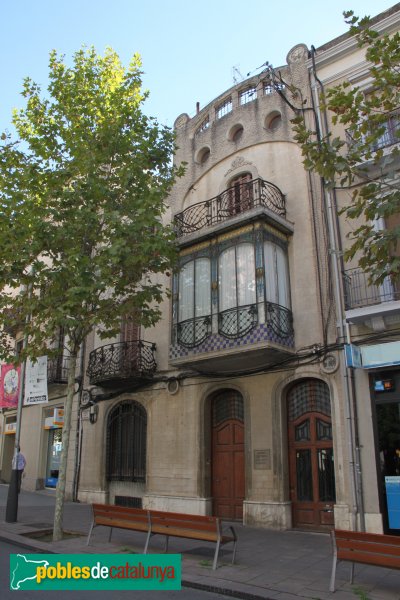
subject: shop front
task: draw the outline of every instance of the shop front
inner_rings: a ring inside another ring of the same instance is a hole
[[[45,419],[45,428],[48,432],[47,453],[46,468],[45,487],[54,488],[57,486],[60,460],[62,448],[62,430],[64,419],[64,412],[63,408],[54,408],[49,410]]]
[[[376,372],[370,375],[370,381],[372,390],[373,410],[375,417],[375,424],[377,456],[381,507],[383,518],[385,533],[400,535],[400,371],[389,370]]]

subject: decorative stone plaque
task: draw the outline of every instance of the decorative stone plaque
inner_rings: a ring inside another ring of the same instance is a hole
[[[254,457],[253,461],[254,465],[254,469],[263,470],[271,470],[271,449],[261,449],[259,450],[254,450]]]

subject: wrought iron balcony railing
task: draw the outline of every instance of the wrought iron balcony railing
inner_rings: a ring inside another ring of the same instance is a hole
[[[347,310],[369,306],[391,301],[400,300],[400,291],[394,287],[389,279],[385,280],[381,286],[371,285],[368,282],[368,275],[359,268],[346,270],[343,275],[344,281],[345,307]]]
[[[131,341],[123,342],[105,345],[91,352],[89,356],[89,361],[87,371],[91,385],[102,385],[108,381],[129,380],[144,380],[150,378],[157,368],[155,357],[156,344],[140,340],[133,340]]]
[[[259,321],[258,304],[251,304],[249,305],[236,307],[222,311],[218,315],[218,333],[222,336],[231,339],[237,339],[242,337],[254,329]],[[175,325],[175,338],[178,344],[187,348],[193,348],[200,345],[204,341],[212,334],[212,319],[211,315],[181,321]],[[265,322],[279,338],[287,338],[294,334],[293,325],[293,318],[291,310],[277,304],[269,302],[265,302]]]
[[[48,358],[47,365],[47,379],[49,384],[54,383],[67,383],[68,379],[68,375],[70,363],[70,357],[60,356],[53,358]]]
[[[376,129],[382,130],[379,136],[375,140],[371,142],[365,150],[375,151],[400,143],[400,114],[395,114],[388,117],[385,121],[380,124],[373,124]],[[355,146],[356,149],[366,143],[369,134],[367,134],[356,140],[350,133],[349,131],[346,131],[347,142],[349,146]],[[370,135],[373,135],[373,129],[371,129]]]
[[[174,218],[176,232],[179,237],[198,231],[202,229],[225,221],[258,206],[265,207],[281,217],[286,217],[285,198],[279,188],[270,182],[258,178],[251,181],[239,183],[227,189],[217,196],[211,199],[194,204],[178,214]]]
[[[219,313],[218,318],[218,332],[223,336],[232,339],[238,338],[243,336],[254,328],[258,321],[258,313],[256,304],[251,304],[251,305],[236,307],[228,309]]]
[[[293,323],[293,315],[291,310],[287,308],[277,304],[269,302],[266,302],[266,321],[277,336],[284,338],[288,337],[294,334]]]
[[[189,348],[195,347],[204,341],[211,333],[211,315],[199,317],[186,320],[178,323],[176,328],[177,334],[177,340],[180,345]]]

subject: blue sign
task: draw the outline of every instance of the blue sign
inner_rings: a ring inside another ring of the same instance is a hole
[[[352,344],[345,344],[346,367],[362,368],[362,363],[361,348]]]
[[[58,480],[58,478],[52,477],[47,477],[45,481],[45,487],[47,487],[56,488]]]
[[[400,529],[400,476],[386,476],[385,481],[387,501],[388,515],[389,525],[390,529]]]

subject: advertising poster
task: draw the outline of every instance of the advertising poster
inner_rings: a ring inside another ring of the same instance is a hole
[[[27,405],[48,402],[47,375],[47,356],[41,356],[34,363],[29,359],[27,360],[26,365],[25,390],[25,395],[24,404]]]
[[[0,385],[0,408],[18,407],[18,398],[20,386],[20,366],[17,366],[4,364],[1,366]]]

